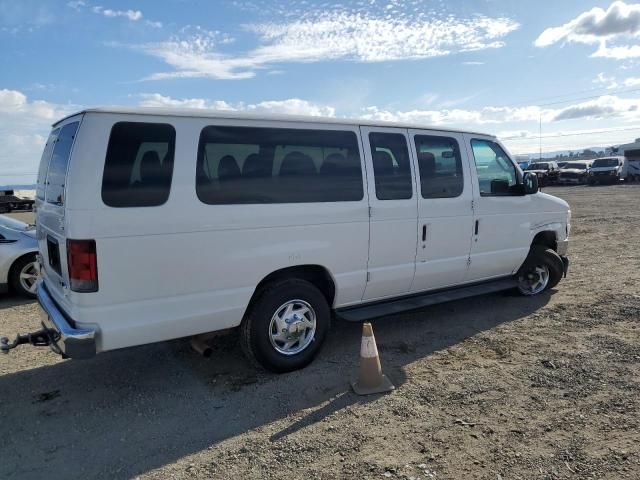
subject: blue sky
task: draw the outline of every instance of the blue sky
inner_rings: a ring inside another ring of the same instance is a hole
[[[544,151],[629,142],[640,134],[640,3],[587,0],[550,0],[392,1],[361,0],[352,2],[264,0],[238,1],[171,0],[157,1],[40,0],[0,1],[0,134],[6,147],[0,154],[0,183],[32,182],[48,127],[58,117],[87,106],[108,105],[175,106],[385,119],[481,130],[500,135],[513,153],[536,152],[541,118]]]

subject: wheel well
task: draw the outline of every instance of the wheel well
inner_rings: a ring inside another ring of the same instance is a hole
[[[294,278],[305,280],[311,283],[319,289],[325,297],[330,308],[332,308],[335,295],[335,284],[332,277],[326,268],[319,265],[301,265],[299,266],[289,267],[278,270],[271,273],[261,280],[257,286],[252,297],[252,302],[255,295],[268,284],[280,280]]]
[[[542,245],[557,251],[557,245],[556,236],[555,232],[551,231],[543,231],[536,234],[532,242],[532,245]]]

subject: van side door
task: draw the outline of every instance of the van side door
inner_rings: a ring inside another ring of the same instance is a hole
[[[473,189],[470,177],[470,166],[467,157],[462,134],[449,132],[414,130],[409,130],[411,151],[415,159],[418,190],[418,245],[416,259],[416,270],[411,292],[418,292],[456,285],[464,281],[466,274],[472,237],[473,213],[472,209]]]
[[[416,237],[417,219],[417,195],[415,187],[413,162],[409,153],[407,129],[374,127],[360,127],[366,163],[370,214],[370,235],[367,280],[363,300],[369,300],[409,293],[414,276],[417,241]]]
[[[517,186],[521,181],[521,173],[500,144],[493,137],[465,134],[465,144],[469,151],[472,179],[474,190],[474,218],[469,266],[466,281],[478,281],[510,275],[518,269],[525,259],[529,251],[532,196],[520,193]]]

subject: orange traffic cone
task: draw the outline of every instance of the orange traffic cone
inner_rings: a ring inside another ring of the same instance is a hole
[[[377,393],[388,392],[396,388],[382,372],[379,356],[371,324],[367,322],[363,324],[363,331],[361,344],[360,361],[359,377],[357,381],[352,383],[352,387],[355,393],[359,395],[367,395]]]

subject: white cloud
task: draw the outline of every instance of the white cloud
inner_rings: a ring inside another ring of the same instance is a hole
[[[626,87],[630,87],[639,86],[640,84],[640,77],[629,77],[623,81],[624,86]]]
[[[596,99],[569,106],[557,111],[551,116],[551,120],[555,121],[573,119],[601,119],[617,117],[634,120],[640,118],[640,99],[621,98],[616,96],[611,96],[607,95]]]
[[[50,129],[50,125],[58,119],[75,110],[75,106],[59,105],[40,100],[30,101],[24,93],[19,91],[6,89],[0,89],[0,136],[3,140],[3,147],[0,153],[0,185],[17,182],[22,183],[35,181],[35,175],[19,177],[13,176],[14,173],[36,173],[43,146]]]
[[[91,10],[95,13],[103,15],[107,17],[115,18],[116,17],[125,17],[131,21],[137,21],[143,18],[143,13],[139,10],[130,10],[132,9],[124,10],[114,10],[105,8],[101,6],[96,6]]]
[[[479,16],[468,19],[458,19],[450,17],[426,19],[405,14],[378,16],[358,12],[334,11],[319,13],[299,19],[280,23],[269,23],[246,25],[246,30],[258,36],[259,46],[243,54],[233,55],[223,53],[219,48],[224,42],[224,35],[219,32],[207,32],[201,29],[194,35],[183,37],[174,37],[164,42],[147,44],[137,47],[144,52],[161,59],[172,67],[172,71],[152,74],[148,79],[159,79],[193,77],[206,77],[220,79],[241,79],[253,77],[257,69],[265,68],[270,65],[293,62],[304,63],[331,60],[342,60],[364,62],[377,62],[427,58],[504,46],[504,37],[519,27],[518,23],[506,17],[494,18]]]
[[[609,76],[602,72],[601,71],[593,81],[593,83],[604,85],[608,89],[614,89],[620,87],[614,76]]]
[[[588,44],[598,44],[599,48],[591,56],[618,59],[624,59],[640,57],[640,46],[635,45],[640,37],[640,4],[627,4],[622,1],[614,1],[607,10],[597,7],[585,12],[563,25],[546,29],[533,43],[538,47],[547,47],[560,42],[570,42]],[[632,40],[632,45],[621,45],[607,46],[611,42],[618,42]]]
[[[256,103],[231,103],[220,100],[209,100],[200,98],[182,99],[176,99],[156,93],[147,93],[139,95],[141,99],[138,105],[149,107],[166,107],[187,108],[208,109],[224,111],[241,111],[261,113],[277,113],[295,115],[303,115],[333,117],[336,115],[336,111],[333,107],[295,98],[283,100],[278,100],[264,101]]]

